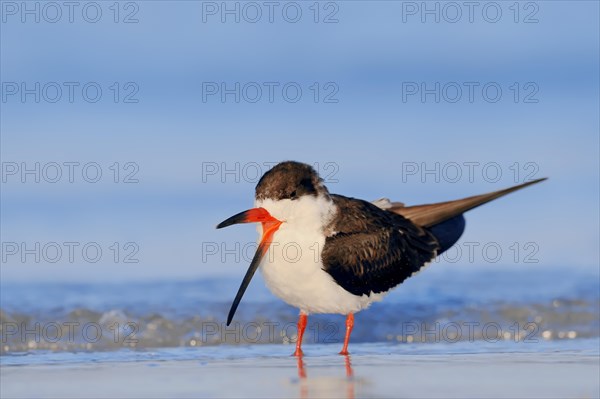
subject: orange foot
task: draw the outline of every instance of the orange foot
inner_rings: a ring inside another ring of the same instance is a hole
[[[297,357],[302,357],[304,355],[302,350],[298,348],[297,348],[293,354],[291,355]]]

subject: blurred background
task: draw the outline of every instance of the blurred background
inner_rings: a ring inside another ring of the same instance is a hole
[[[547,175],[548,181],[468,213],[466,231],[456,249],[398,291],[390,303],[433,303],[463,296],[482,301],[538,299],[551,308],[556,297],[587,300],[581,330],[596,336],[599,256],[599,6],[597,2],[476,2],[469,6],[456,2],[320,1],[292,2],[110,1],[63,3],[2,1],[0,72],[2,91],[0,119],[2,171],[1,206],[2,261],[0,270],[3,318],[12,320],[27,315],[47,320],[77,310],[95,312],[91,318],[144,315],[168,305],[165,320],[185,307],[187,317],[202,311],[221,321],[253,254],[256,232],[252,225],[215,231],[216,223],[253,205],[254,187],[260,176],[280,160],[296,160],[314,165],[332,192],[370,200],[385,197],[411,204],[442,201],[488,192]],[[244,301],[276,303],[257,278]],[[262,314],[260,308],[242,305],[240,318]],[[274,305],[292,321],[295,313],[283,305]],[[457,308],[439,310],[444,318]],[[201,304],[219,302],[214,309]]]

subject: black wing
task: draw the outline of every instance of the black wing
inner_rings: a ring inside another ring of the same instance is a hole
[[[384,292],[398,285],[434,258],[440,244],[430,232],[416,225],[409,220],[400,215],[383,210],[368,202],[338,195],[331,195],[339,210],[338,216],[329,228],[333,233],[327,237],[322,253],[323,268],[334,278],[337,283],[352,294],[359,295]]]

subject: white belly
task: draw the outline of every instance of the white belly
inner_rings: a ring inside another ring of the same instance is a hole
[[[283,223],[274,236],[273,243],[262,261],[260,268],[266,284],[272,293],[287,303],[308,314],[313,313],[333,313],[342,314],[355,313],[368,307],[371,303],[382,299],[384,294],[375,294],[358,296],[350,293],[337,284],[333,278],[322,269],[321,253],[325,240],[324,235],[314,231],[302,231],[287,224]]]

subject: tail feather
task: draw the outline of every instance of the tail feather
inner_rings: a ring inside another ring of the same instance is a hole
[[[388,210],[399,214],[407,218],[417,225],[428,228],[431,228],[446,221],[462,214],[467,211],[510,193],[545,180],[548,178],[542,178],[511,187],[493,192],[457,200],[438,203],[405,207],[402,203],[392,203]]]

